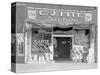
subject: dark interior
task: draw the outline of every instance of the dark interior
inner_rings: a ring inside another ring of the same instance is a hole
[[[54,37],[54,40],[55,38],[57,42],[57,46],[55,47],[54,48],[54,60],[57,61],[63,61],[70,60],[70,51],[72,47],[72,37]]]
[[[73,29],[73,27],[66,28],[54,27],[53,29],[54,33],[56,31],[69,31]]]

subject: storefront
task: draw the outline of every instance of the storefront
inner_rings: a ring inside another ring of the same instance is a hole
[[[93,19],[93,11],[87,11],[71,10],[53,9],[45,8],[41,8],[27,7],[26,10],[26,17],[24,29],[25,39],[25,63],[46,63],[67,62],[65,63],[84,63],[95,62],[95,57],[94,53],[95,53],[94,49],[95,32],[95,28],[96,26],[91,22]]]
[[[14,72],[28,72],[47,71],[61,70],[68,69],[77,69],[96,68],[97,66],[97,20],[97,7],[84,6],[64,5],[48,4],[34,3],[16,2],[11,4],[11,16],[12,20],[11,25],[11,38],[12,36],[11,43],[11,70]]]
[[[72,6],[64,5],[66,6],[60,5],[44,4],[40,4],[20,3],[20,2],[12,6],[12,19],[15,21],[12,21],[12,59],[16,59],[14,61],[12,60],[13,63],[17,63],[30,64],[34,64],[39,63],[37,64],[52,63],[61,63],[59,62],[68,63],[96,63],[97,61],[97,42],[96,44],[97,38],[97,12],[96,7],[90,7],[76,6]],[[18,15],[16,16],[16,18],[14,14]],[[14,25],[16,26],[14,30]],[[16,14],[15,12],[14,10],[16,10]],[[16,45],[16,49],[14,49],[15,47]],[[16,23],[13,22],[16,21]]]

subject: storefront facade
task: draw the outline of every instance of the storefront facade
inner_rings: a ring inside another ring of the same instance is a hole
[[[92,46],[93,42],[90,41],[90,39],[93,40],[93,38],[89,36],[95,36],[94,32],[95,30],[95,25],[91,24],[87,24],[84,22],[89,22],[92,21],[92,13],[91,11],[87,11],[69,10],[54,9],[42,8],[33,8],[27,7],[29,8],[26,8],[27,15],[26,16],[26,20],[25,35],[25,40],[26,44],[25,45],[26,49],[25,50],[26,55],[25,61],[27,64],[27,62],[31,63],[31,61],[38,63],[40,62],[41,64],[42,59],[43,59],[44,62],[52,61],[59,60],[67,60],[67,58],[75,62],[95,62],[94,57],[94,51]],[[41,61],[39,61],[38,55],[40,55],[44,54],[44,56],[43,58],[41,57]],[[89,53],[89,49],[93,50],[93,54]],[[43,43],[45,43],[44,48],[42,48]],[[45,49],[43,52],[42,54],[41,51],[42,50]],[[45,56],[46,54],[46,53],[51,55],[49,55]],[[45,47],[47,43],[47,48],[45,48]],[[38,52],[40,49],[40,53]],[[29,55],[28,52],[26,52],[27,51],[29,51]],[[34,58],[32,61],[32,57]],[[94,31],[92,30],[93,28],[94,30]],[[42,43],[41,44],[41,45],[38,44]],[[40,47],[37,47],[38,45]],[[83,21],[84,23],[82,24]],[[29,42],[28,44],[26,43]],[[34,42],[36,43],[31,43]],[[32,53],[33,50],[33,55]],[[88,57],[91,56],[93,57]],[[47,36],[47,40],[46,38]],[[47,42],[48,40],[48,44]],[[36,44],[37,46],[35,46]],[[56,45],[56,49],[55,47]],[[30,56],[27,56],[28,55]],[[45,58],[47,59],[44,59]],[[37,60],[34,60],[35,59]]]
[[[17,14],[16,21],[16,40],[17,44],[16,53],[16,63],[35,64],[46,64],[50,63],[52,64],[61,62],[62,63],[97,63],[97,48],[96,44],[97,36],[97,12],[96,7],[73,6],[69,6],[65,5],[66,6],[61,5],[43,4],[39,4],[21,3],[17,3],[16,6],[16,16]]]

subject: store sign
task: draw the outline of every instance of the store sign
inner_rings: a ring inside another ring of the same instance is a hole
[[[42,23],[46,24],[44,23],[49,24],[63,24],[61,25],[69,24],[73,24],[81,22],[88,22],[92,21],[92,12],[90,11],[85,11],[71,10],[67,10],[53,9],[49,9],[43,8],[45,9],[41,8],[31,8],[33,9],[28,9],[27,12],[27,19],[30,20],[30,19],[36,22]]]
[[[49,40],[33,40],[32,45],[32,51],[33,55],[35,53],[43,53],[50,52],[49,49]]]

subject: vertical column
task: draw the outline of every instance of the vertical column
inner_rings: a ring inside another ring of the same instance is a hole
[[[70,59],[73,60],[73,56],[72,52],[73,52],[74,40],[74,28],[72,31],[72,49],[70,51]]]
[[[26,23],[25,38],[25,63],[31,63],[31,40],[32,34],[31,29],[31,27],[32,29],[31,24]]]
[[[27,34],[28,34],[26,30],[25,33],[25,52],[24,50],[25,54],[25,62],[26,64],[28,60],[26,59],[28,59],[27,56]]]
[[[51,53],[52,51],[51,58],[53,62],[54,60],[54,53],[53,42],[53,29],[52,27],[51,39]]]
[[[32,63],[32,59],[31,50],[31,36],[32,38],[31,33],[31,27],[28,32],[29,36],[28,34],[28,45],[29,55],[28,53],[29,57],[29,63]]]
[[[91,25],[90,28],[90,46],[88,58],[88,63],[94,63],[95,61],[95,54],[94,56],[95,50],[95,46],[94,48],[95,44],[95,25]]]
[[[55,57],[53,57],[54,55],[53,42],[53,29],[52,27],[51,38],[51,42],[49,47],[51,52],[50,55],[50,59],[52,64],[54,60],[53,58]]]

